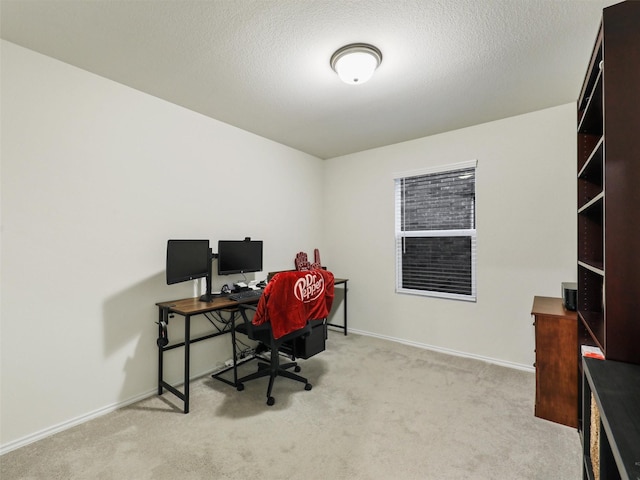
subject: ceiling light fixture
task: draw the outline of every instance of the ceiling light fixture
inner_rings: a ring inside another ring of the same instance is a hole
[[[332,56],[330,62],[331,67],[338,75],[342,81],[348,84],[360,84],[364,83],[370,79],[376,69],[381,63],[382,59],[382,55],[379,49],[372,45],[361,43],[353,43],[345,46],[337,50]]]

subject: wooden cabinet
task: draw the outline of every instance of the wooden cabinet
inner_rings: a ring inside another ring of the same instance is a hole
[[[633,364],[583,358],[583,389],[582,398],[583,404],[582,429],[583,443],[583,478],[605,480],[640,479],[640,366]]]
[[[536,296],[531,310],[535,320],[535,360],[536,382],[535,416],[573,427],[578,427],[578,357],[576,353],[577,337],[577,316],[576,312],[566,310],[563,306],[560,298],[542,297]]]
[[[578,276],[577,304],[579,320],[579,343],[598,346],[609,360],[640,363],[640,122],[640,2],[628,1],[604,9],[602,21],[578,101]]]

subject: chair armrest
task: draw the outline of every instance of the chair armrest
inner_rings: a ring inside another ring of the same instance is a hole
[[[247,329],[247,330],[251,330],[253,326],[251,320],[247,314],[247,310],[249,310],[254,312],[258,311],[256,305],[248,304],[239,304],[238,307],[239,310]]]
[[[241,303],[236,306],[241,310],[245,310],[247,309],[255,311],[253,312],[257,311],[257,305],[253,304],[249,304]]]
[[[237,306],[239,310],[243,320],[243,324],[235,327],[237,331],[239,331],[247,336],[252,339],[255,339],[254,330],[256,327],[254,326],[250,317],[247,313],[248,310],[255,312],[257,311],[257,306],[252,304],[242,304],[242,303]]]

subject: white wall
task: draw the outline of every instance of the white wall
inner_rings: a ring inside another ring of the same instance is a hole
[[[265,241],[265,271],[291,267],[294,253],[320,247],[323,262],[338,276],[349,278],[349,323],[357,331],[519,366],[530,366],[533,361],[533,330],[529,313],[534,295],[558,296],[561,281],[575,280],[575,113],[573,104],[321,162],[317,159],[22,48],[2,40],[1,252],[2,296],[0,323],[1,384],[0,449],[5,451],[154,391],[156,376],[156,302],[193,295],[192,285],[164,285],[164,260],[167,238],[237,239],[248,235]],[[426,166],[455,163],[477,158],[478,248],[478,302],[471,303],[394,294],[393,174]],[[227,337],[193,346],[193,373],[203,372],[231,355]],[[171,381],[180,378],[181,360],[166,372]],[[171,337],[178,338],[181,323],[172,321]],[[258,211],[251,216],[233,215],[245,210]],[[341,322],[340,304],[334,321]]]
[[[2,40],[2,165],[1,199],[2,215],[1,398],[1,444],[5,451],[155,390],[157,374],[156,302],[193,296],[193,284],[167,286],[164,277],[166,241],[170,238],[240,239],[248,236],[265,241],[265,271],[292,268],[295,252],[321,247],[322,162],[316,158],[195,113]],[[227,336],[193,346],[192,373],[203,372],[231,356]],[[181,378],[181,353],[166,373],[171,381]],[[178,338],[182,323],[176,320],[171,325],[170,336]]]
[[[447,351],[480,357],[520,368],[531,368],[534,358],[534,334],[530,313],[534,295],[559,297],[561,281],[576,281],[576,194],[575,105],[567,105],[325,161],[325,230],[339,234],[326,236],[325,252],[337,267],[336,273],[349,277],[349,324],[354,330]],[[394,174],[430,166],[452,164],[477,158],[477,303],[395,294],[394,231]]]

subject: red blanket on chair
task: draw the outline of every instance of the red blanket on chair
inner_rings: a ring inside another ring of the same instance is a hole
[[[256,313],[252,321],[253,325],[260,325],[266,322],[270,322],[274,338],[278,339],[287,334],[304,327],[308,320],[326,318],[330,311],[334,296],[334,277],[332,273],[325,270],[318,269],[305,271],[290,271],[277,273],[267,285],[258,304]]]

